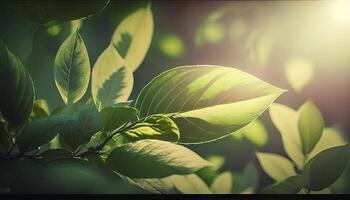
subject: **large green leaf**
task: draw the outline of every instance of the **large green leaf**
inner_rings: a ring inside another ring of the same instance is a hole
[[[318,191],[323,189],[329,186],[337,180],[341,175],[345,169],[347,165],[350,156],[349,151],[350,153],[350,144],[345,144],[347,145],[343,145],[326,149],[322,151],[313,158],[307,162],[302,172],[303,180],[303,186],[311,190]]]
[[[287,154],[292,161],[297,165],[299,169],[302,169],[304,162],[304,156],[302,152],[302,146],[298,128],[298,123],[299,113],[296,111],[284,105],[274,103],[276,104],[271,105],[269,110],[271,119],[273,123],[276,127],[281,135],[284,149]]]
[[[124,58],[128,68],[132,71],[136,70],[142,62],[150,46],[153,34],[154,25],[153,22],[153,18],[151,9],[150,4],[146,8],[142,8],[133,13],[127,17],[119,24],[114,33],[112,38],[112,42],[114,46],[122,57]]]
[[[165,180],[171,184],[180,192],[184,194],[212,194],[212,193],[209,187],[195,174],[191,174],[187,175],[173,175],[169,177],[166,177]]]
[[[269,106],[284,90],[280,89],[260,80],[253,76],[239,70],[232,68],[219,66],[197,65],[195,66],[185,66],[172,69],[161,74],[154,79],[142,90],[137,99],[135,107],[139,109],[141,117],[156,114],[169,114],[178,126],[181,132],[180,143],[198,143],[211,141],[226,136],[248,124],[261,115]]]
[[[140,122],[136,124],[126,131],[125,132],[124,136],[130,141],[134,141],[144,139],[155,139],[168,141],[173,142],[177,142],[179,139],[180,135],[179,130],[176,124],[168,117],[164,115],[155,114],[157,115],[152,115],[147,117],[143,120]]]
[[[32,80],[30,76],[26,71],[20,60],[16,58],[8,48],[4,44],[0,42],[0,106],[0,110],[4,118],[14,125],[18,126],[24,124],[30,115],[32,111],[33,104],[34,98],[34,88]]]
[[[92,15],[100,11],[106,7],[109,2],[108,0],[100,0],[98,1],[44,1],[46,2],[40,1],[27,1],[15,2],[16,13],[21,16],[28,20],[28,19],[39,23],[46,23],[52,21],[63,21],[79,19],[85,17]]]
[[[12,193],[18,194],[19,193],[32,193],[36,194],[41,193],[53,194],[54,193],[77,194],[88,193],[92,194],[113,193],[128,193],[135,191],[135,187],[131,187],[120,179],[116,174],[107,169],[84,160],[74,159],[61,159],[48,162],[41,160],[24,159],[22,160],[0,162],[0,174],[2,178],[0,180],[0,185],[10,188]]]
[[[267,174],[273,179],[276,181],[282,181],[291,176],[297,175],[296,174],[293,163],[284,157],[281,156],[277,154],[267,153],[257,152],[256,154],[261,166],[266,173]]]
[[[231,173],[230,174],[229,170],[218,175],[214,180],[210,188],[211,188],[211,191],[216,194],[230,194],[232,189],[233,182],[234,180]]]
[[[101,115],[103,125],[103,129],[105,132],[114,130],[127,123],[130,122],[139,115],[139,114],[138,110],[132,107],[121,106],[118,106],[114,107],[106,107],[102,109],[100,113]]]
[[[67,104],[71,104],[77,102],[85,93],[88,87],[90,76],[90,64],[89,60],[88,53],[83,40],[79,33],[75,31],[75,33],[71,35],[63,42],[58,51],[55,60],[54,76],[56,85],[64,102]]]
[[[131,93],[133,85],[133,78],[132,71],[127,67],[125,62],[122,57],[118,54],[117,50],[111,45],[98,57],[98,58],[93,68],[92,75],[91,87],[92,93],[92,97],[95,103],[99,110],[107,106],[112,106],[117,103],[122,101],[126,101]]]
[[[311,101],[308,101],[302,105],[299,109],[299,119],[298,123],[299,127],[299,132],[301,140],[303,153],[306,155],[311,152],[316,145],[320,139],[322,134],[324,125],[324,121],[322,115],[318,109]]]
[[[209,165],[208,162],[190,150],[180,145],[169,142],[157,140],[147,139],[131,143],[126,144],[116,148],[112,151],[106,161],[110,168],[126,176],[137,178],[159,178],[175,174],[189,174]]]
[[[101,117],[95,106],[91,103],[88,103],[80,108],[75,112],[71,113],[74,119],[67,122],[63,128],[60,132],[59,139],[64,146],[70,150],[75,150],[79,146],[83,144],[88,143],[93,135],[99,131],[102,127]]]
[[[297,176],[292,176],[288,178],[282,182],[273,184],[274,185],[269,185],[265,187],[261,190],[261,193],[266,194],[295,194],[299,192],[302,188],[302,179],[300,175],[295,175]]]
[[[54,115],[52,116],[44,117],[35,119],[27,123],[23,129],[19,134],[16,140],[19,150],[24,153],[28,151],[33,150],[40,146],[49,142],[55,137],[67,121],[71,120],[71,118],[67,116],[59,115]]]

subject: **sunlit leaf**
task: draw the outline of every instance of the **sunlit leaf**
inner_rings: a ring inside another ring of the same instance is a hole
[[[271,119],[273,123],[276,127],[281,135],[283,144],[283,148],[289,157],[297,165],[299,169],[302,169],[304,162],[304,156],[302,152],[302,147],[301,140],[299,135],[298,124],[299,113],[296,111],[284,105],[280,104],[271,105],[269,110]]]
[[[123,145],[114,149],[110,154],[106,162],[110,167],[112,169],[126,176],[134,178],[159,178],[175,174],[189,174],[209,165],[209,163],[192,151],[180,145],[169,142],[157,140],[146,139]],[[129,163],[126,166],[125,163]]]
[[[0,41],[0,106],[0,110],[4,118],[14,125],[18,126],[23,124],[27,120],[30,115],[32,111],[33,104],[34,98],[34,88],[32,80],[30,76],[27,72],[20,60],[16,58],[6,46]]]
[[[64,102],[67,104],[71,104],[76,102],[82,98],[86,91],[88,87],[90,76],[90,64],[89,60],[88,53],[83,40],[79,33],[75,31],[75,33],[71,35],[63,42],[58,51],[55,60],[54,76],[56,85]]]
[[[183,54],[184,50],[184,44],[181,38],[178,36],[174,34],[168,34],[161,37],[158,44],[159,47],[161,52],[166,55],[173,58],[177,58],[181,56]]]
[[[268,141],[268,137],[269,137],[266,129],[264,125],[261,121],[257,119],[238,131],[234,134],[232,134],[232,137],[237,138],[245,138],[249,141],[257,146],[262,147],[266,145]]]
[[[99,110],[107,106],[112,106],[118,102],[123,101],[127,101],[129,96],[131,93],[133,85],[133,77],[132,73],[126,65],[124,61],[113,46],[111,44],[98,58],[93,68],[92,74],[91,85],[92,97],[95,103]]]
[[[231,189],[234,181],[232,176],[229,170],[218,175],[214,180],[210,188],[213,193],[218,194],[229,194],[231,193]]]
[[[197,175],[193,174],[188,174],[190,175],[173,175],[169,177],[168,177],[164,179],[168,179],[174,186],[178,191],[184,194],[212,194],[211,190],[210,189]]]
[[[256,154],[261,166],[265,172],[267,174],[273,179],[276,181],[282,181],[291,176],[297,175],[296,174],[296,172],[295,172],[293,163],[284,157],[281,156],[277,154],[267,153],[257,152]]]
[[[144,139],[152,139],[163,140],[173,142],[177,142],[179,139],[180,135],[179,130],[176,124],[168,117],[164,115],[152,115],[147,117],[143,120],[133,126],[129,129],[125,131],[126,132],[122,135],[130,141],[134,141]]]
[[[74,20],[70,21],[70,33],[73,34],[78,31],[79,31],[80,27],[81,28],[83,21],[83,19],[77,19],[79,20]]]
[[[318,191],[323,189],[329,186],[333,183],[340,177],[347,165],[349,159],[350,145],[346,144],[341,146],[332,147],[322,151],[313,158],[307,162],[302,172],[303,180],[303,186],[311,190]]]
[[[145,57],[150,45],[152,39],[154,26],[153,23],[153,17],[151,9],[150,4],[146,8],[142,8],[133,13],[124,19],[118,26],[113,34],[112,41],[114,46],[125,61],[128,67],[131,71],[135,71],[139,66],[142,62]]]
[[[50,112],[48,106],[47,101],[43,99],[37,99],[39,100],[35,100],[30,118],[46,117],[49,116]]]
[[[105,132],[114,130],[127,123],[130,122],[139,115],[139,114],[138,110],[132,107],[121,106],[117,106],[115,107],[106,107],[102,109],[100,113],[102,118],[103,128]]]
[[[45,144],[49,142],[56,136],[59,131],[68,120],[71,120],[67,116],[57,115],[53,115],[53,116],[38,118],[31,121],[27,123],[23,129],[19,134],[16,140],[19,150],[23,153],[35,149],[41,145]]]
[[[299,192],[302,188],[302,179],[300,175],[295,175],[297,176],[292,176],[281,182],[266,186],[267,187],[262,188],[261,193],[266,194],[295,194]]]
[[[320,139],[322,135],[324,125],[324,121],[322,115],[318,109],[311,101],[307,101],[300,107],[298,111],[299,113],[299,122],[298,120],[300,139],[301,137],[302,148],[303,152],[305,155],[312,151]]]
[[[196,143],[212,141],[226,136],[248,124],[261,115],[280,94],[285,92],[281,89],[273,86],[237,69],[226,67],[216,66],[198,65],[196,66],[185,66],[172,69],[161,74],[154,79],[142,90],[137,99],[135,107],[139,109],[141,117],[156,114],[169,114],[178,126],[181,132],[180,143]]]
[[[287,61],[285,65],[285,71],[286,77],[288,82],[296,92],[298,92],[302,91],[305,86],[311,81],[313,77],[314,71],[312,64],[308,61],[304,59],[294,59]]]

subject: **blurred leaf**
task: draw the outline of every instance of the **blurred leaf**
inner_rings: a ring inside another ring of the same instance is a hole
[[[159,39],[158,45],[162,53],[172,58],[177,58],[181,56],[183,54],[184,50],[184,45],[183,41],[178,35],[174,34],[166,34]]]
[[[79,33],[80,32],[76,32],[71,35],[63,42],[58,51],[55,60],[54,76],[56,85],[65,104],[71,104],[76,102],[82,98],[86,91],[88,87],[90,76],[90,65],[88,53],[83,40]]]
[[[54,25],[53,25],[47,28],[47,33],[52,37],[54,37],[58,35],[62,30],[62,25],[58,24]]]
[[[111,44],[98,58],[93,68],[92,75],[91,87],[92,93],[92,97],[96,105],[99,110],[107,106],[112,106],[117,103],[121,101],[126,101],[131,93],[133,85],[133,76],[131,72],[122,58],[118,53],[114,47]]]
[[[110,1],[104,0],[100,1],[87,1],[89,2],[83,1],[44,1],[46,2],[38,1],[23,1],[14,3],[17,14],[25,18],[25,19],[34,21],[40,23],[46,23],[52,21],[61,21],[59,22],[70,20],[78,19],[92,15],[97,13],[104,9]]]
[[[197,46],[201,46],[205,43],[213,44],[217,44],[221,42],[224,38],[225,33],[223,25],[217,22],[207,22],[202,25],[201,26],[197,32],[195,39],[195,42]]]
[[[306,155],[311,152],[316,145],[320,139],[322,135],[324,125],[324,121],[322,115],[318,109],[311,101],[307,101],[300,107],[298,111],[299,113],[299,122],[298,120],[300,139],[301,137],[302,148],[304,155]]]
[[[275,42],[275,38],[274,40],[275,35],[274,31],[271,29],[267,29],[265,30],[258,30],[251,32],[251,33],[248,37],[246,43],[246,48],[249,52],[249,58],[262,66],[266,65],[271,55],[272,50]]]
[[[180,192],[183,194],[212,194],[211,190],[209,188],[197,175],[193,174],[188,174],[190,175],[173,175],[169,177],[165,178],[166,179],[170,180],[171,183],[174,184],[175,188]]]
[[[281,156],[277,154],[267,153],[257,152],[256,154],[262,168],[265,172],[269,176],[276,181],[283,181],[288,177],[296,175],[296,172],[295,172],[293,163],[284,157]]]
[[[247,26],[245,22],[241,19],[235,19],[230,26],[229,32],[230,38],[233,41],[238,41],[241,37],[245,35],[247,31]]]
[[[283,144],[283,148],[289,157],[297,165],[299,169],[302,169],[304,162],[304,156],[302,152],[302,147],[301,140],[299,135],[298,124],[299,113],[296,111],[284,105],[276,103],[270,106],[270,116],[273,123],[281,135]]]
[[[300,175],[295,175],[297,176],[292,176],[283,181],[279,183],[274,183],[276,184],[265,186],[267,187],[262,188],[261,193],[266,194],[297,194],[302,188],[301,180],[302,180]]]
[[[35,100],[30,118],[46,117],[49,116],[50,111],[49,110],[47,102],[45,99],[37,99],[39,100]]]
[[[322,151],[329,148],[338,146],[346,144],[347,142],[346,140],[339,131],[335,128],[324,128],[323,131],[322,135],[319,141],[313,150],[309,153],[308,158],[310,159],[312,158]]]
[[[232,176],[229,170],[218,175],[214,180],[211,186],[211,191],[215,194],[231,194],[232,184],[233,186],[233,181],[234,181]]]
[[[54,115],[52,116],[44,117],[35,119],[27,123],[17,137],[16,142],[18,145],[19,150],[23,153],[36,149],[38,147],[51,141],[57,134],[67,121],[69,121],[71,118],[61,115]]]
[[[114,130],[129,122],[130,122],[135,118],[137,118],[139,114],[138,110],[132,107],[120,106],[117,106],[113,107],[106,107],[102,109],[100,113],[102,118],[103,128],[105,132]]]
[[[285,65],[285,69],[286,77],[288,82],[296,92],[298,92],[302,91],[305,86],[311,81],[313,77],[314,71],[312,64],[308,61],[304,59],[293,59],[288,61]]]
[[[208,156],[206,160],[207,160],[214,165],[216,169],[220,169],[224,164],[225,162],[225,158],[223,156],[215,155],[210,155],[212,156]]]
[[[102,129],[102,124],[101,117],[95,106],[88,104],[81,107],[76,111],[70,114],[75,118],[67,122],[63,128],[60,132],[59,139],[62,145],[72,151],[76,149],[77,147],[81,145],[89,142],[92,136],[97,132]]]
[[[24,124],[29,117],[32,111],[33,104],[34,98],[34,88],[32,80],[29,74],[19,59],[18,60],[5,45],[1,41],[0,43],[0,105],[0,110],[4,118],[14,125],[17,126]]]
[[[227,136],[233,132],[242,128],[261,115],[260,114],[270,106],[270,104],[284,92],[282,89],[273,86],[237,69],[218,66],[198,65],[200,66],[187,66],[175,68],[167,71],[163,73],[154,79],[142,90],[137,99],[135,107],[139,109],[141,117],[156,114],[168,114],[175,122],[178,126],[181,132],[180,143],[198,143],[212,141]]]
[[[106,161],[110,168],[126,176],[134,178],[159,178],[175,174],[189,174],[209,165],[208,162],[190,150],[180,145],[177,145],[169,142],[157,140],[146,139],[123,145],[114,149],[111,153]],[[127,165],[123,164],[127,162]]]
[[[268,141],[268,134],[266,129],[264,125],[260,120],[256,119],[256,120],[252,122],[232,135],[232,137],[237,138],[237,137],[240,138],[244,137],[245,138],[250,142],[259,147],[262,147],[266,145]]]
[[[340,177],[347,165],[350,156],[349,149],[350,145],[346,144],[341,146],[333,147],[322,151],[309,161],[307,163],[304,168],[302,172],[303,180],[303,186],[311,190],[318,191],[323,189],[329,186],[333,183]]]
[[[148,50],[150,46],[153,34],[154,25],[153,24],[153,17],[151,9],[150,4],[146,8],[142,8],[127,17],[119,24],[112,37],[112,42],[114,46],[125,61],[128,69],[131,71],[135,71],[140,65],[145,57]]]

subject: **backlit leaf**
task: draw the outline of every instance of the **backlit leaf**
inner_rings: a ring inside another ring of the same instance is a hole
[[[146,139],[123,145],[116,148],[112,151],[106,161],[110,168],[126,176],[134,178],[160,178],[175,174],[190,174],[200,169],[209,165],[209,163],[192,151],[180,145],[169,142],[157,140]]]

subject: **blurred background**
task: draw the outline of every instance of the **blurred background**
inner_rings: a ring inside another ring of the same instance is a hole
[[[152,9],[154,17],[154,33],[152,42],[146,58],[134,74],[134,88],[130,99],[135,100],[142,88],[159,73],[177,66],[196,64],[210,64],[236,67],[274,85],[289,90],[279,98],[278,102],[296,109],[307,99],[311,99],[320,109],[325,119],[326,126],[336,127],[349,137],[350,129],[350,108],[349,104],[350,92],[348,88],[350,84],[350,0],[333,0],[331,1],[189,1],[152,1]],[[36,90],[36,99],[46,98],[51,110],[63,104],[55,85],[53,75],[54,58],[60,45],[75,27],[79,27],[89,53],[91,65],[108,45],[114,31],[123,18],[137,9],[147,5],[147,1],[111,1],[104,10],[91,17],[76,21],[44,26],[36,24],[14,15],[12,10],[1,5],[0,38],[22,61],[32,76]],[[188,146],[203,156],[220,155],[227,158],[222,170],[241,171],[250,160],[255,163],[260,173],[260,185],[266,185],[274,182],[260,170],[254,151],[277,152],[284,155],[280,135],[272,124],[267,111],[260,118],[266,128],[266,134],[259,137],[255,143],[238,137],[229,137],[207,144]]]

